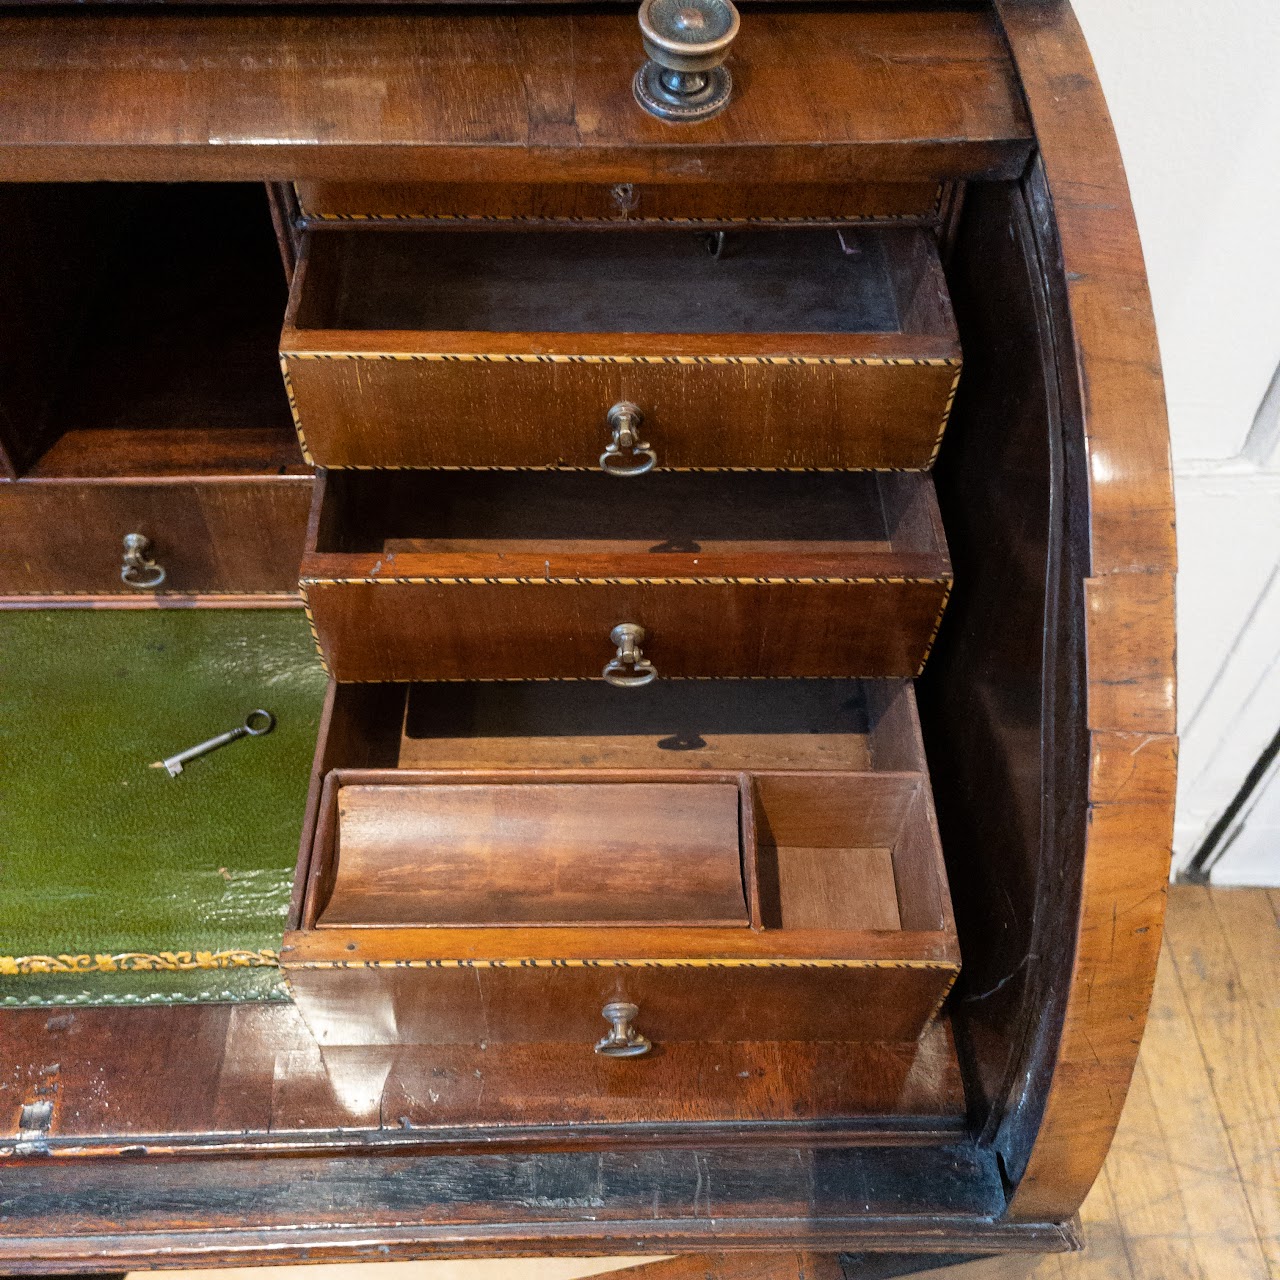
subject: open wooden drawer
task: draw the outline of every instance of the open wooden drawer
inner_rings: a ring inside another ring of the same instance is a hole
[[[841,681],[745,683],[709,680],[684,689],[659,685],[638,694],[556,685],[334,686],[322,736],[302,857],[300,927],[287,935],[280,959],[296,1000],[322,1043],[562,1043],[590,1051],[606,1034],[606,1005],[633,1005],[631,1044],[744,1041],[910,1041],[932,1021],[959,969],[959,955],[911,688],[906,683]]]
[[[280,342],[303,450],[320,466],[611,468],[921,469],[932,464],[961,367],[958,338],[932,232],[914,227],[867,230],[741,230],[711,240],[697,231],[328,231],[308,234]]]
[[[945,601],[952,575],[930,476],[921,473],[731,474],[655,473],[625,484],[598,473],[548,474],[330,471],[319,479],[301,579],[322,653],[339,681],[593,678],[640,684],[653,677],[914,676],[922,667]],[[640,627],[640,656],[626,654],[618,626]]]

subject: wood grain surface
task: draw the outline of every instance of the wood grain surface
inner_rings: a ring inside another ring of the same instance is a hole
[[[301,580],[321,648],[333,676],[342,681],[597,678],[617,650],[608,637],[617,623],[634,622],[645,628],[644,651],[661,676],[909,676],[917,673],[928,651],[949,587],[950,569],[930,481],[924,474],[821,477],[661,474],[623,483],[602,475],[446,474],[327,472],[319,483]]]
[[[706,253],[705,238],[690,231],[530,233],[506,230],[310,235],[280,344],[300,438],[309,457],[324,466],[595,467],[611,436],[609,407],[630,401],[644,414],[641,435],[663,467],[924,469],[932,463],[960,372],[960,352],[935,246],[922,230],[896,228],[852,231],[738,230],[730,232],[718,259]]]
[[[737,95],[731,111],[681,131],[646,114],[633,101],[630,81],[643,56],[634,17],[630,12],[307,14],[74,13],[57,20],[21,13],[0,19],[0,97],[11,106],[0,123],[0,178],[8,180],[189,179],[537,182],[933,181],[953,177],[1017,175],[1030,152],[1030,132],[1007,53],[991,15],[979,12],[836,11],[784,8],[756,15],[745,25],[731,57]]]
[[[0,485],[0,595],[102,595],[154,599],[209,593],[235,595],[273,594],[297,597],[297,577],[313,483],[309,475],[245,478],[130,479],[97,482],[25,480]],[[166,580],[156,592],[137,591],[120,582],[123,537],[129,533],[141,533],[151,541],[150,556],[166,570]]]
[[[1065,280],[1065,302],[1075,361],[1062,371],[1066,403],[1082,422],[1089,480],[1089,563],[1086,635],[1090,776],[1082,896],[1063,1026],[1037,1138],[1010,1207],[1014,1217],[1064,1216],[1077,1208],[1101,1166],[1115,1128],[1137,1054],[1159,950],[1172,827],[1176,753],[1173,654],[1173,500],[1160,364],[1145,274],[1121,161],[1087,49],[1068,4],[998,0],[997,8],[1018,64],[1036,130]]]
[[[651,923],[680,921],[702,925],[747,926],[739,838],[739,791],[732,783],[552,783],[472,784],[460,781],[450,786],[348,785],[338,795],[336,878],[317,925],[451,925]]]

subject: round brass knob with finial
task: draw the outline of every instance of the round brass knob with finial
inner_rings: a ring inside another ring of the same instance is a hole
[[[701,121],[724,109],[732,93],[732,76],[723,64],[740,26],[740,16],[731,0],[643,0],[638,13],[643,45],[649,60],[636,74],[632,87],[638,103],[656,117],[674,121]]]

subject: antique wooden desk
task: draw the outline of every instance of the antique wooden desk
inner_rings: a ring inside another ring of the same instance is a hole
[[[854,1255],[1037,1252],[1076,1247],[1074,1216],[1109,1146],[1138,1050],[1160,938],[1174,786],[1173,517],[1160,372],[1140,252],[1107,111],[1070,8],[1061,2],[875,3],[748,5],[726,62],[733,90],[717,115],[672,123],[644,110],[631,81],[646,59],[631,6],[19,8],[0,15],[0,475],[0,591],[8,608],[293,607],[301,580],[331,683],[281,960],[295,1003],[1,1011],[0,1270],[21,1272],[490,1254],[791,1251]],[[72,339],[90,281],[105,269],[129,308]],[[684,71],[661,94],[703,103],[726,84]],[[261,240],[270,210],[290,292]]]

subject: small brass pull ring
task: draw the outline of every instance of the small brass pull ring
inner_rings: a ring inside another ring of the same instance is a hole
[[[623,623],[614,627],[610,634],[610,640],[617,648],[616,655],[605,666],[602,673],[603,678],[607,683],[620,688],[637,688],[651,683],[657,676],[657,671],[651,661],[644,657],[640,646],[645,637],[644,628],[634,623]]]
[[[143,534],[129,533],[123,539],[123,557],[120,574],[121,580],[127,586],[141,590],[154,590],[164,583],[167,575],[165,569],[146,555],[152,544]]]
[[[639,431],[644,416],[637,405],[624,401],[616,404],[608,411],[607,422],[612,431],[612,439],[599,459],[600,468],[609,474],[621,477],[630,477],[644,474],[652,469],[656,463],[656,453],[648,443],[639,439]]]
[[[611,1024],[610,1032],[594,1045],[594,1053],[604,1056],[618,1058],[630,1058],[642,1056],[650,1052],[652,1043],[634,1028],[633,1023],[640,1011],[636,1005],[625,1002],[611,1002],[602,1007],[601,1016]]]

